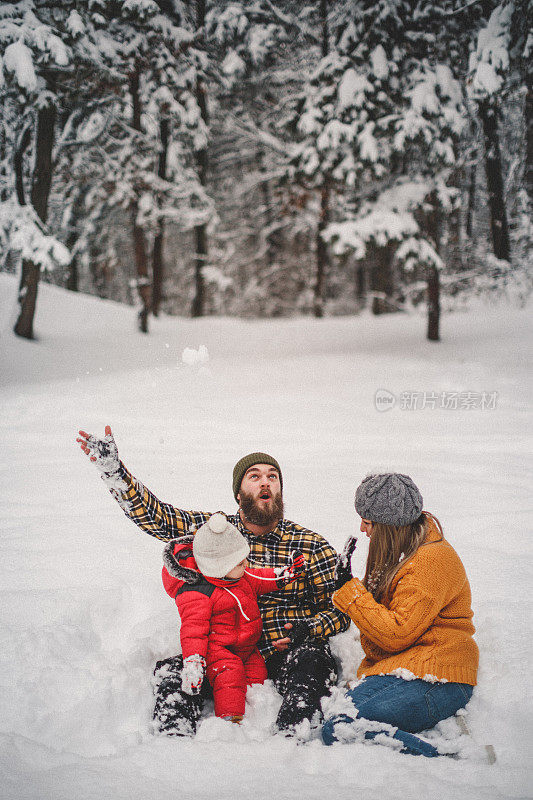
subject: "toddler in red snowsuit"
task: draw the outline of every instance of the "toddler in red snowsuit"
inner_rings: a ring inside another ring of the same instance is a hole
[[[264,683],[267,673],[264,660],[256,646],[262,631],[262,622],[257,601],[258,595],[274,591],[290,582],[303,571],[304,561],[302,553],[295,553],[291,563],[282,570],[249,568],[246,560],[250,549],[246,540],[222,513],[216,513],[195,534],[171,541],[164,550],[163,583],[168,594],[175,599],[181,618],[180,636],[184,663],[182,675],[182,691],[196,695],[200,690],[205,673],[213,689],[216,715],[239,723],[244,714],[247,685]]]

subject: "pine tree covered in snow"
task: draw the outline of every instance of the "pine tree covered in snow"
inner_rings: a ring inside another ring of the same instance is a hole
[[[488,19],[478,26],[472,46],[466,83],[472,116],[479,122],[483,167],[486,183],[489,235],[492,248],[487,252],[485,241],[478,244],[471,282],[478,292],[507,292],[522,303],[531,291],[533,262],[531,212],[531,195],[527,177],[533,163],[531,127],[531,90],[532,80],[530,50],[533,40],[532,5],[530,0],[506,0],[494,8]]]
[[[338,191],[337,215],[345,218],[328,226],[323,237],[332,242],[338,255],[351,249],[357,258],[378,262],[369,281],[377,310],[384,298],[389,304],[400,291],[402,272],[425,267],[433,296],[430,302],[430,338],[438,338],[438,318],[437,271],[443,267],[439,251],[439,216],[452,210],[456,193],[448,184],[456,161],[457,143],[466,123],[461,87],[449,65],[440,61],[430,23],[434,26],[435,4],[418,2],[416,15],[408,2],[383,0],[379,2],[348,2],[335,6],[330,23],[335,33],[335,47],[322,59],[310,82],[298,112],[297,128],[303,137],[294,164],[294,176],[320,185],[326,177]]]
[[[96,163],[100,169],[85,199],[92,231],[98,227],[110,209],[121,207],[130,218],[135,268],[134,282],[141,302],[139,314],[141,330],[147,331],[149,314],[154,305],[151,289],[155,282],[155,308],[159,307],[162,289],[164,221],[171,219],[185,230],[213,216],[212,206],[184,149],[187,142],[194,148],[201,147],[207,135],[195,95],[197,53],[194,46],[194,33],[187,21],[185,11],[173,8],[172,17],[162,14],[155,2],[127,4],[118,10],[115,4],[101,2],[101,10],[107,38],[101,52],[103,61],[118,74],[113,105],[104,118],[104,137],[99,137],[92,148],[78,160],[82,183]],[[154,281],[150,273],[149,241],[153,241]]]
[[[0,32],[2,55],[0,66],[2,101],[4,110],[3,123],[9,131],[10,120],[16,119],[15,130],[4,134],[4,141],[11,136],[11,151],[15,166],[14,182],[4,188],[6,194],[16,196],[18,202],[25,210],[19,214],[11,197],[3,217],[10,219],[9,208],[17,219],[5,230],[15,237],[6,241],[6,249],[10,253],[15,247],[20,250],[20,220],[24,218],[26,234],[22,238],[26,245],[22,250],[22,270],[19,295],[20,311],[15,329],[18,334],[27,338],[33,338],[33,320],[41,267],[50,268],[54,262],[54,253],[59,254],[59,262],[65,262],[64,248],[53,245],[46,229],[55,156],[54,147],[58,130],[68,130],[72,124],[64,85],[79,80],[94,66],[94,55],[89,40],[82,32],[84,24],[74,2],[66,2],[59,6],[34,0],[21,0],[21,2],[0,5]],[[25,155],[33,138],[34,163],[29,177],[25,165]]]
[[[213,281],[241,313],[276,315],[289,308],[288,298],[305,289],[307,284],[307,268],[294,262],[290,255],[296,246],[298,231],[293,225],[286,198],[279,181],[283,163],[293,144],[279,136],[278,124],[280,111],[293,91],[301,82],[297,66],[301,60],[300,50],[315,37],[293,8],[294,3],[272,3],[266,0],[258,3],[213,3],[207,16],[208,32],[212,56],[221,64],[220,77],[213,113],[213,166],[219,178],[216,187],[218,201],[226,210],[230,225],[221,225],[215,240],[218,265],[211,266]],[[237,204],[235,208],[237,225],[232,224],[232,200]]]
[[[476,106],[482,126],[485,149],[485,162],[491,221],[491,228],[494,254],[498,259],[509,261],[511,256],[507,213],[504,194],[504,183],[499,130],[499,101],[506,84],[505,77],[509,67],[510,28],[514,2],[505,2],[494,10],[486,26],[479,32],[477,46],[470,59],[469,93]]]

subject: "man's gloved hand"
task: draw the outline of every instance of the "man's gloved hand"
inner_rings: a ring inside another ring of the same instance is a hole
[[[111,477],[117,474],[120,468],[120,461],[117,447],[110,427],[108,424],[105,428],[105,435],[103,439],[99,439],[96,437],[83,431],[79,431],[80,437],[75,440],[80,443],[82,450],[87,454],[103,476],[107,477]]]
[[[310,637],[311,633],[309,625],[306,621],[300,621],[295,623],[289,631],[288,635],[290,639],[289,649],[294,649],[300,646],[304,641]]]
[[[347,540],[345,544],[342,552],[338,555],[335,568],[335,591],[343,587],[348,581],[352,580],[353,576],[351,566],[351,559],[356,547],[357,541],[357,537],[350,536]]]
[[[277,576],[279,585],[285,585],[293,581],[305,571],[305,559],[301,551],[292,551],[290,563],[284,567],[274,569]]]
[[[196,695],[200,692],[205,674],[206,666],[206,662],[204,658],[198,654],[194,654],[184,659],[184,664],[181,677],[182,683],[181,687],[183,692],[190,695]]]
[[[294,623],[286,623],[284,627],[286,631],[286,635],[282,638],[273,641],[272,643],[274,648],[279,652],[285,652],[300,646],[305,640],[311,637],[311,629],[309,624],[306,621],[302,620]]]

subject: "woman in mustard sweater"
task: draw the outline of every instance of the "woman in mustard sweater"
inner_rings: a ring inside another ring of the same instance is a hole
[[[439,754],[436,748],[413,734],[431,728],[441,720],[453,715],[470,700],[476,680],[479,655],[473,632],[470,586],[461,560],[445,538],[439,520],[422,510],[422,496],[409,476],[394,473],[367,476],[356,492],[355,507],[362,519],[360,529],[371,539],[364,580],[352,577],[350,562],[356,539],[350,539],[337,567],[337,588],[332,598],[333,605],[349,615],[359,629],[365,657],[358,668],[359,683],[345,695],[345,712],[328,719],[323,726],[322,736],[325,744],[371,739],[384,734],[396,740],[392,745],[405,752],[433,757]]]

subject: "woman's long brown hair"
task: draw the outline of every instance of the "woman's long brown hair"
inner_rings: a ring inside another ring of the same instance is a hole
[[[408,526],[396,526],[379,523],[372,523],[372,533],[370,542],[365,575],[363,581],[364,585],[371,593],[376,601],[380,602],[386,597],[394,577],[399,569],[407,560],[413,556],[426,539],[430,519],[434,522],[443,539],[443,533],[442,526],[437,518],[427,512],[422,512],[419,518]]]

